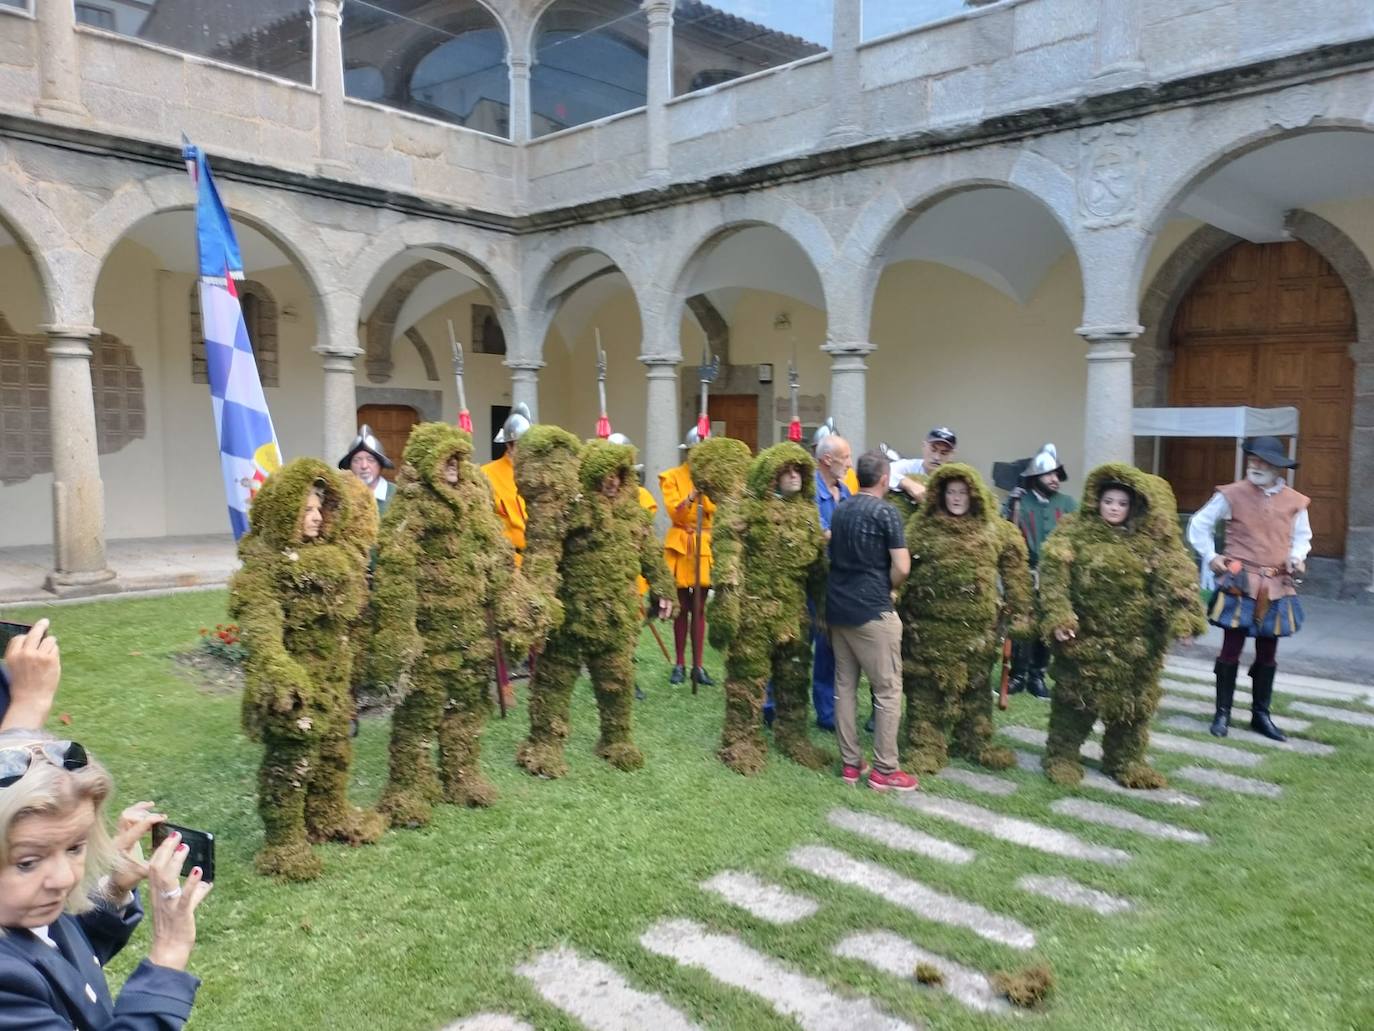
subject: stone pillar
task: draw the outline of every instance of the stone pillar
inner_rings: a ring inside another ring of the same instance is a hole
[[[1144,331],[1140,325],[1082,326],[1076,332],[1088,342],[1088,370],[1084,417],[1084,473],[1108,461],[1129,463],[1134,461],[1134,440],[1132,423],[1133,393],[1131,343]]]
[[[77,37],[75,31],[75,4],[66,0],[37,0],[35,8],[39,47],[40,93],[33,107],[39,115],[53,115],[84,118],[88,114],[80,98],[80,73]]]
[[[670,168],[668,118],[667,103],[672,96],[672,0],[644,0],[642,6],[647,15],[649,40],[646,111],[647,117],[647,161],[646,174],[651,180],[664,181],[668,178]]]
[[[315,34],[315,84],[320,97],[318,128],[319,132],[318,171],[325,175],[338,176],[348,173],[349,168],[346,158],[346,136],[341,28],[341,0],[314,0]]]
[[[49,325],[41,327],[48,337],[49,377],[49,420],[53,473],[54,568],[47,578],[47,588],[57,594],[73,588],[85,588],[112,580],[116,574],[106,567],[103,486],[100,475],[89,339],[100,332],[92,327]]]
[[[679,357],[670,355],[643,355],[638,359],[646,366],[646,438],[642,443],[641,460],[645,465],[643,480],[653,493],[658,496],[658,474],[681,463],[681,454],[678,450],[679,432],[687,428],[678,426],[679,396]]]
[[[344,454],[357,431],[357,403],[354,373],[354,359],[359,352],[347,353],[320,350],[324,378],[323,401],[323,450],[321,456],[326,462],[334,463]]]
[[[821,348],[831,356],[831,387],[827,414],[833,417],[840,433],[850,442],[855,458],[867,449],[866,410],[866,357],[876,348],[868,342],[837,343],[832,341]]]
[[[510,137],[513,143],[522,144],[529,141],[531,132],[530,115],[530,86],[531,62],[528,54],[518,53],[513,50],[508,59],[510,74]]]
[[[512,408],[521,403],[528,407],[533,422],[538,422],[538,373],[545,363],[537,359],[508,358],[504,364],[511,370],[512,387],[511,392],[511,402]]]
[[[834,0],[830,95],[830,123],[826,138],[827,143],[839,145],[856,140],[862,136],[861,98],[862,94],[858,52],[861,35],[861,0]]]
[[[1141,44],[1141,0],[1101,0],[1096,41],[1096,77],[1118,80],[1123,84],[1143,78],[1144,64],[1140,56]]]

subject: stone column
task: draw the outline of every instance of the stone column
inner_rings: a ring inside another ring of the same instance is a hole
[[[1119,80],[1123,84],[1142,78],[1144,71],[1144,64],[1140,56],[1141,40],[1141,0],[1101,0],[1096,41],[1096,77],[1100,79]]]
[[[823,346],[823,350],[831,356],[831,385],[828,414],[834,417],[838,431],[851,443],[855,457],[867,449],[866,424],[866,357],[876,348],[868,342],[830,342]]]
[[[1134,459],[1134,442],[1132,422],[1133,396],[1132,366],[1133,356],[1130,344],[1144,331],[1140,325],[1082,326],[1076,332],[1088,342],[1088,370],[1084,417],[1084,472],[1110,461],[1131,463]]]
[[[85,118],[88,114],[80,98],[80,73],[77,37],[75,31],[75,4],[66,0],[37,0],[35,8],[39,46],[40,94],[33,107],[39,115],[53,115]]]
[[[359,352],[346,353],[319,350],[324,375],[323,394],[323,445],[322,458],[329,463],[335,462],[344,454],[357,431],[357,403],[354,373],[354,360]]]
[[[649,39],[646,111],[647,117],[647,162],[646,175],[650,180],[664,181],[668,178],[670,169],[668,115],[667,102],[672,98],[672,0],[644,0],[642,6],[647,15]]]
[[[315,34],[315,84],[320,97],[318,128],[319,132],[319,157],[317,168],[322,174],[336,176],[346,174],[349,168],[346,158],[346,136],[341,28],[341,0],[314,0]]]
[[[522,144],[530,140],[530,89],[531,61],[529,55],[512,50],[508,59],[510,74],[510,136],[513,143]]]
[[[41,327],[49,339],[49,420],[53,473],[54,568],[47,578],[47,589],[60,594],[66,589],[82,588],[112,580],[116,574],[106,567],[103,486],[100,474],[89,340],[100,332],[93,327],[50,325]]]
[[[680,464],[681,455],[677,448],[680,430],[685,431],[686,427],[678,427],[679,395],[679,357],[671,355],[643,355],[638,359],[646,366],[646,438],[642,443],[641,460],[645,466],[643,480],[653,493],[658,497],[658,473]]]
[[[858,51],[861,35],[861,0],[834,0],[830,95],[830,123],[826,138],[828,144],[839,145],[856,140],[862,135],[861,99],[862,95]]]
[[[511,371],[512,388],[511,393],[511,402],[512,408],[521,403],[526,404],[531,414],[532,422],[538,422],[538,372],[545,364],[538,359],[508,358],[504,363]]]

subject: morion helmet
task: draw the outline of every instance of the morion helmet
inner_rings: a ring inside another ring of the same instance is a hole
[[[353,457],[360,452],[366,452],[372,455],[380,464],[383,468],[390,469],[394,467],[393,463],[387,456],[380,441],[371,429],[369,425],[365,423],[360,428],[357,435],[351,443],[346,453],[338,462],[338,468],[342,470],[349,469]]]
[[[1031,458],[1021,475],[1023,479],[1035,479],[1041,476],[1052,472],[1057,474],[1061,482],[1068,480],[1066,471],[1057,456],[1057,449],[1053,443],[1046,443],[1035,456]]]
[[[814,432],[812,436],[810,445],[813,453],[817,450],[822,441],[830,435],[838,433],[833,416],[827,418]]]
[[[701,442],[701,438],[696,427],[692,426],[684,437],[684,442],[678,446],[679,450],[684,451],[689,450]]]
[[[515,442],[528,431],[532,424],[532,419],[528,406],[522,402],[514,407],[494,439],[495,443],[509,444]]]

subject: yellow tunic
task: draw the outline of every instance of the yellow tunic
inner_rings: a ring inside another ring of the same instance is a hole
[[[851,466],[846,472],[844,478],[844,482],[849,489],[852,495],[856,495],[859,491],[859,486],[855,469]]]
[[[491,486],[495,503],[495,510],[502,522],[505,534],[514,548],[517,568],[521,563],[526,542],[526,504],[517,489],[514,478],[514,469],[509,450],[500,458],[480,466]]]
[[[692,503],[686,503],[694,488],[686,463],[660,473],[660,487],[671,522],[665,540],[665,560],[679,588],[691,588],[696,586],[697,551],[695,544],[698,506],[702,512],[702,540],[700,544],[700,582],[703,587],[710,586],[711,558],[710,544],[712,519],[716,507],[708,497],[702,496]]]
[[[638,500],[642,508],[652,516],[658,512],[658,505],[650,491],[641,485],[638,488]],[[645,596],[649,590],[648,582],[642,575],[638,577],[638,592],[641,597]]]

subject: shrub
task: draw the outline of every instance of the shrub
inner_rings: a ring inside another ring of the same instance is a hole
[[[247,655],[247,650],[241,641],[239,625],[233,623],[216,625],[213,631],[204,627],[200,628],[199,635],[200,648],[206,653],[226,663],[233,665],[242,665]]]

